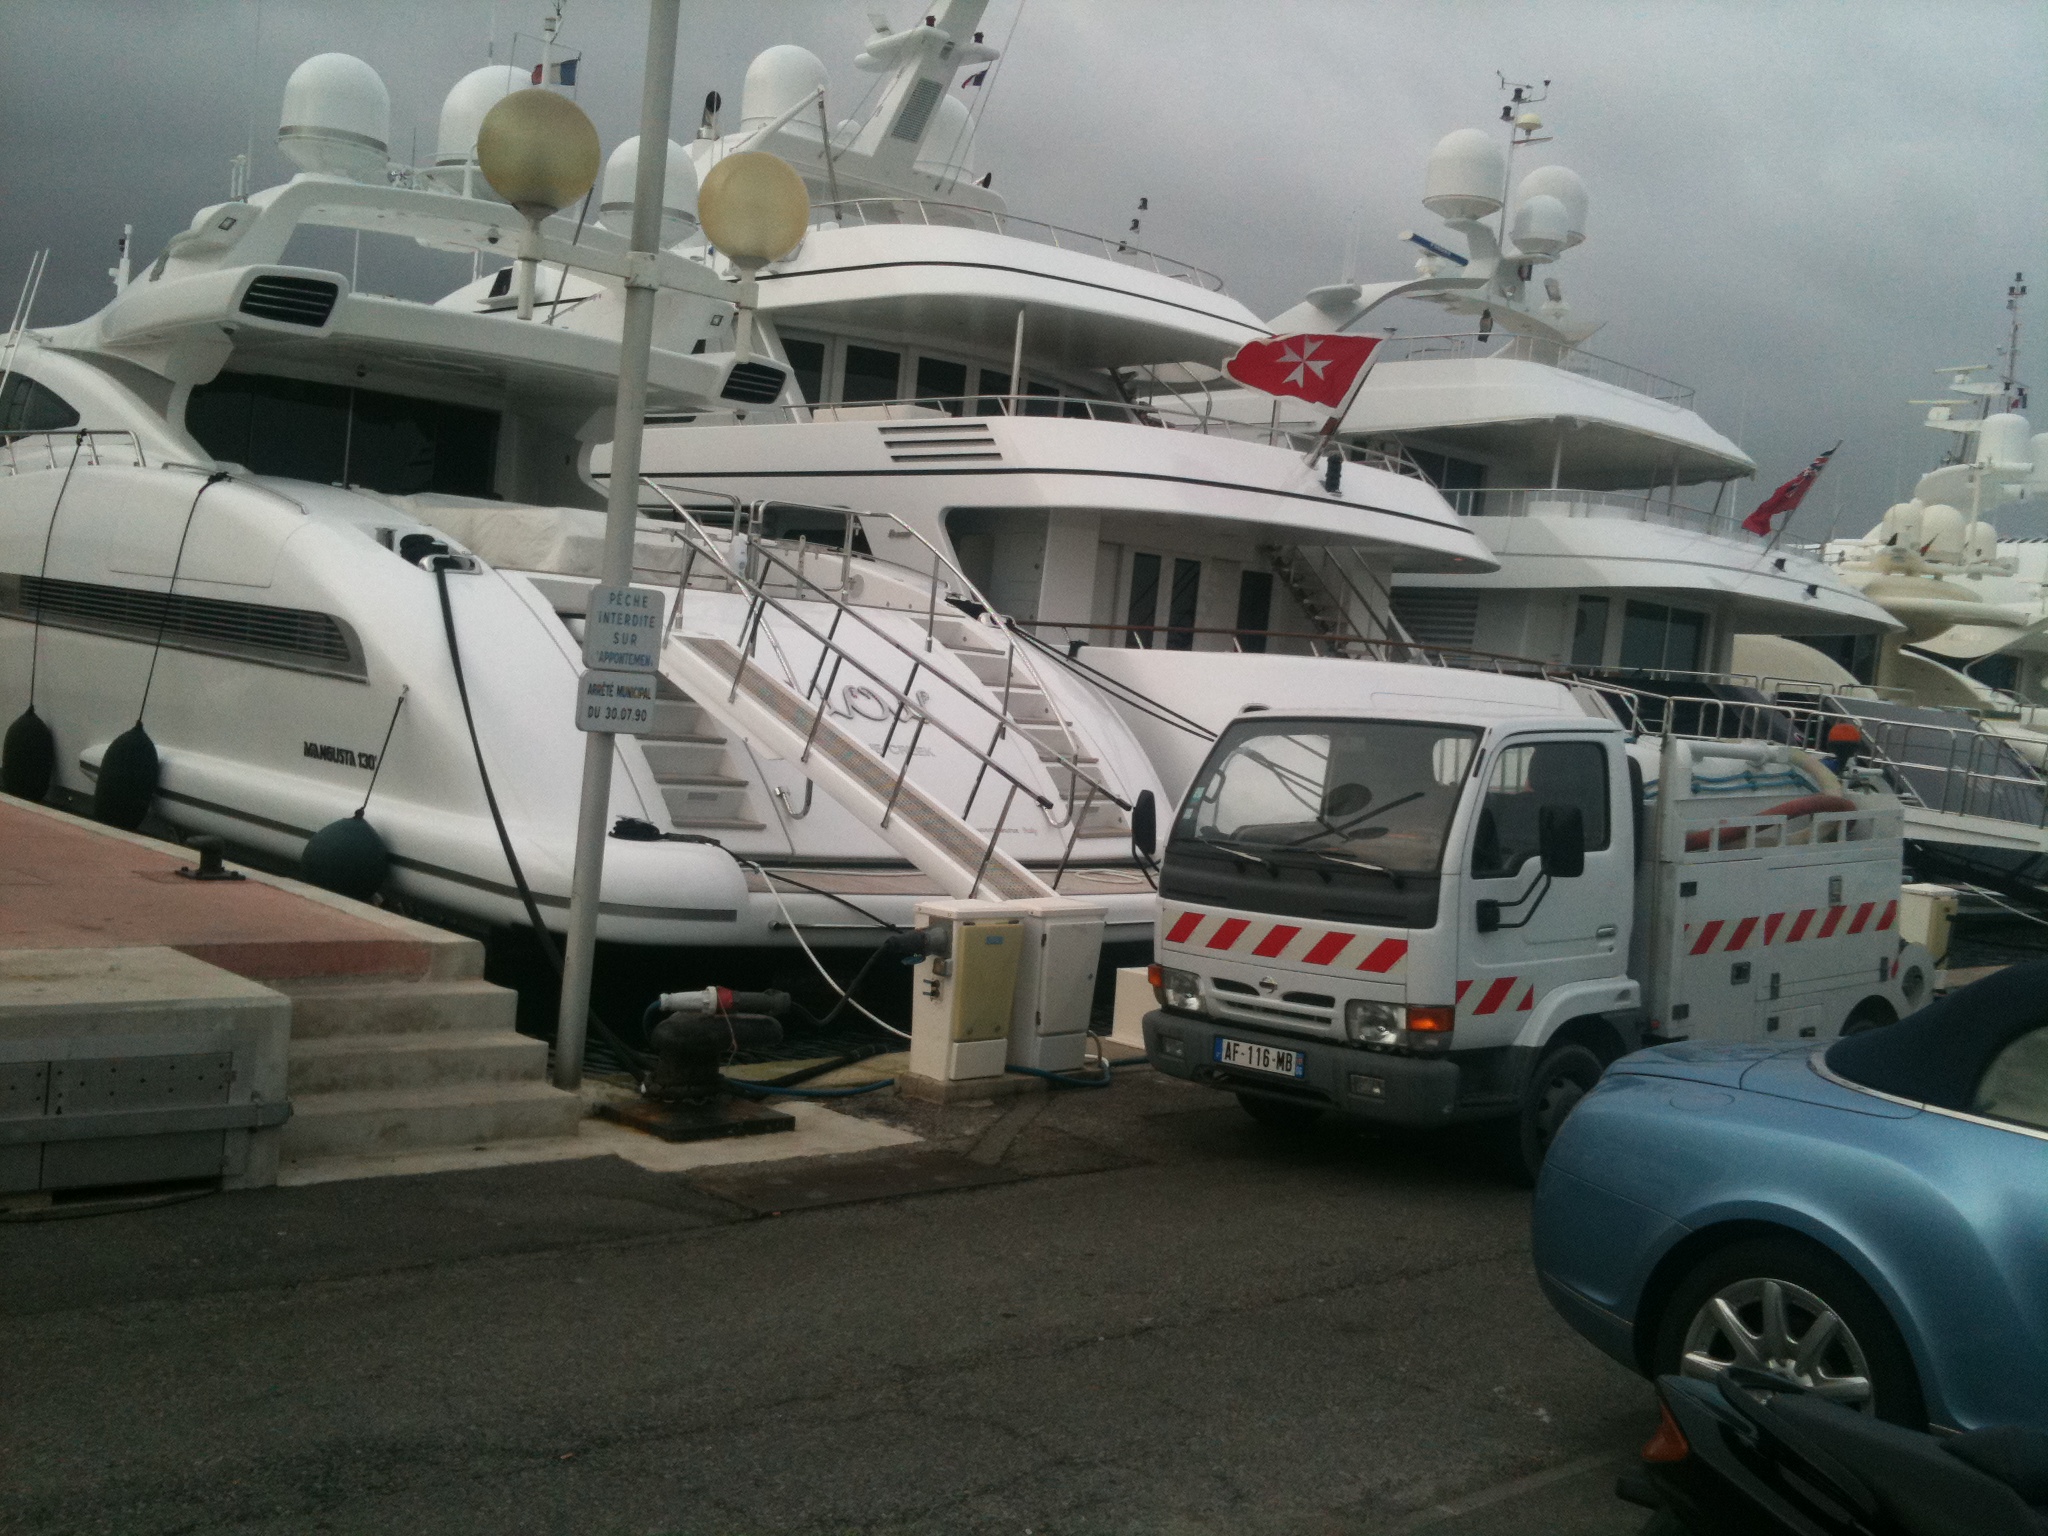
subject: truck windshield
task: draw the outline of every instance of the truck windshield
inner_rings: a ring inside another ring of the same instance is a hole
[[[1161,894],[1305,916],[1415,926],[1433,925],[1445,839],[1479,737],[1475,729],[1407,721],[1239,720],[1225,732],[1185,801],[1169,842]]]

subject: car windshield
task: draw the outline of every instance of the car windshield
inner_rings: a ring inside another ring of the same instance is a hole
[[[1470,728],[1401,721],[1259,721],[1237,721],[1225,733],[1197,785],[1189,792],[1174,837],[1283,863],[1337,861],[1399,875],[1433,874],[1441,865],[1445,837],[1479,734]]]

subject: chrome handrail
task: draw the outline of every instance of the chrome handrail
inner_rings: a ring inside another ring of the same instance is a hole
[[[30,432],[0,432],[0,474],[15,475],[67,467],[76,452],[80,464],[94,468],[109,461],[101,455],[101,439],[127,439],[131,452],[116,467],[149,467],[138,433],[130,429],[73,428]],[[24,444],[41,447],[46,463],[22,463],[20,454]],[[72,452],[59,452],[60,446],[69,448]]]
[[[1514,517],[1540,515],[1574,518],[1612,518],[1666,524],[1708,533],[1732,530],[1736,524],[1733,515],[1690,506],[1668,499],[1664,491],[1604,492],[1557,487],[1488,487],[1443,489],[1441,493],[1460,516]],[[1540,514],[1530,509],[1541,506]]]
[[[1693,386],[1564,343],[1502,333],[1459,332],[1387,338],[1375,352],[1375,364],[1472,357],[1532,362],[1600,380],[1670,404],[1690,407],[1698,393]],[[1482,350],[1498,340],[1497,350]]]

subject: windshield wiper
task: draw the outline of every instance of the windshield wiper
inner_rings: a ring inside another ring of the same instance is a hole
[[[1292,850],[1311,857],[1338,863],[1386,876],[1395,886],[1397,890],[1403,888],[1404,877],[1401,873],[1380,865],[1331,850],[1315,849]]]
[[[1197,834],[1195,840],[1202,846],[1216,849],[1228,856],[1247,859],[1258,864],[1270,874],[1277,875],[1280,867],[1259,850],[1257,846],[1236,840]]]
[[[1422,797],[1424,791],[1416,791],[1381,806],[1369,808],[1341,827],[1325,816],[1319,814],[1316,818],[1322,826],[1285,846],[1293,848],[1319,837],[1332,836],[1358,836],[1372,827],[1374,823],[1360,824],[1360,818],[1368,814],[1376,818],[1382,818],[1393,810]]]

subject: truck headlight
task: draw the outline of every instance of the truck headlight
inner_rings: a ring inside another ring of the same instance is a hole
[[[1435,1052],[1447,1051],[1452,1043],[1455,1020],[1454,1008],[1410,1004],[1405,1006],[1354,998],[1345,1004],[1344,1019],[1347,1037],[1354,1044],[1372,1049]]]
[[[1149,968],[1149,980],[1161,1006],[1185,1012],[1198,1013],[1202,1011],[1199,979],[1194,972],[1154,965]]]
[[[1351,1042],[1358,1045],[1391,1048],[1403,1045],[1403,1012],[1398,1006],[1382,1002],[1351,998],[1345,1005],[1344,1018],[1346,1033]]]

